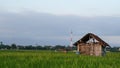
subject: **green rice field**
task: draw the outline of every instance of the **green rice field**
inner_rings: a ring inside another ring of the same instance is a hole
[[[21,50],[15,51],[17,50],[9,50],[11,51],[4,50],[6,51],[2,50],[0,52],[0,68],[120,68],[120,52],[116,52],[110,53],[112,52],[107,53],[107,55],[103,57],[101,56],[98,57],[94,56],[77,55],[75,53],[71,52],[65,53],[61,52],[47,51],[35,51]]]

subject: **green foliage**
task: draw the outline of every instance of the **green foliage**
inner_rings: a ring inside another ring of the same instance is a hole
[[[47,51],[33,51],[31,50],[27,51],[29,50],[24,51],[26,50],[23,50],[19,51],[21,50],[15,51],[17,50],[2,51],[1,49],[0,54],[0,68],[116,68],[120,67],[120,55],[119,51],[118,53],[107,53],[107,55],[103,57],[99,56],[100,57],[93,56],[77,55],[76,54],[71,52],[65,53],[61,52]]]

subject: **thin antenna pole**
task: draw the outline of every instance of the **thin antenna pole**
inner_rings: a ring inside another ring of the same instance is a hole
[[[74,46],[73,45],[73,40],[72,35],[73,33],[71,29],[70,37],[71,35],[70,40],[70,47]]]

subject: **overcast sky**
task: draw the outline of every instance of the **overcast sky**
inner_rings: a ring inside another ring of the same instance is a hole
[[[102,38],[102,39],[112,46],[119,46],[120,44],[120,30],[119,32],[120,26],[120,1],[118,0],[72,0],[26,0],[0,0],[0,41],[2,41],[6,44],[10,44],[14,43],[23,45],[27,45],[31,44],[36,45],[36,44],[47,45],[55,45],[59,44],[64,45],[69,45],[70,43],[70,32],[72,29],[73,33],[73,42],[74,42],[79,39],[87,33],[91,33],[90,32],[95,34]]]

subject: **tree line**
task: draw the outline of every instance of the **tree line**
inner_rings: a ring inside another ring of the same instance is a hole
[[[76,48],[77,47],[73,47],[62,45],[57,45],[53,46],[51,45],[43,45],[45,46],[39,45],[18,45],[14,43],[10,45],[6,45],[2,43],[4,42],[0,42],[0,50],[17,50],[15,49],[22,50],[75,50]]]

